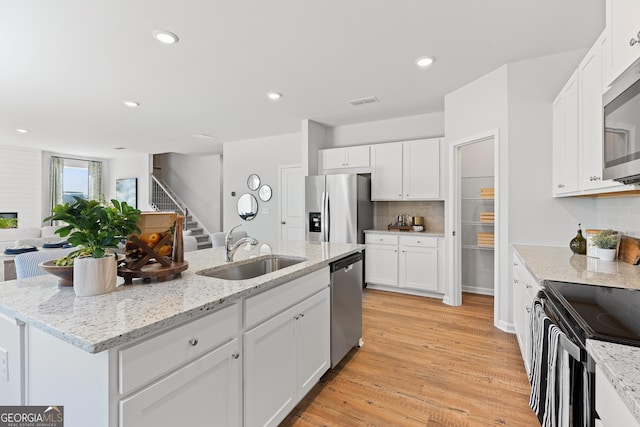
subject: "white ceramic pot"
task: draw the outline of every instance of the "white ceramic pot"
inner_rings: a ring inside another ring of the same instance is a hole
[[[115,256],[108,256],[103,258],[79,258],[74,261],[74,290],[77,296],[92,296],[107,293],[115,290],[117,282],[117,265]]]
[[[604,249],[598,248],[597,251],[598,258],[602,261],[614,261],[616,257],[616,249]]]

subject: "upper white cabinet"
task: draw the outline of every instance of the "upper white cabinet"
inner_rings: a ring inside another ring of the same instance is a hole
[[[440,195],[440,139],[426,139],[392,143],[371,145],[372,183],[372,200],[421,200],[438,199]]]
[[[576,191],[578,187],[578,132],[579,128],[578,117],[578,72],[575,71],[553,102],[553,192],[554,196]]]
[[[579,188],[583,190],[594,189],[622,185],[613,181],[602,179],[603,159],[603,103],[602,99],[603,87],[604,66],[603,55],[607,41],[605,32],[596,42],[587,54],[578,67],[579,107],[579,142],[580,160],[579,164],[580,174]]]
[[[322,168],[326,170],[331,169],[342,169],[351,168],[370,167],[369,149],[369,145],[364,146],[357,146],[337,148],[321,150]]]
[[[606,4],[607,26],[608,33],[609,31],[611,55],[611,74],[609,83],[621,74],[635,61],[640,57],[640,2],[637,0],[607,0]]]
[[[627,188],[616,181],[602,179],[603,159],[603,103],[602,96],[605,88],[604,79],[607,64],[608,34],[605,30],[588,52],[553,102],[553,196],[569,196],[602,192],[606,189],[607,192],[619,191]]]

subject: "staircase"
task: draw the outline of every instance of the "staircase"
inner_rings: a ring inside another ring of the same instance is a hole
[[[196,218],[191,214],[186,206],[175,193],[166,183],[155,176],[151,175],[152,180],[151,199],[150,204],[155,211],[175,211],[185,217],[184,230],[189,230],[196,239],[197,243],[199,249],[211,248],[212,244],[210,241],[209,234]]]

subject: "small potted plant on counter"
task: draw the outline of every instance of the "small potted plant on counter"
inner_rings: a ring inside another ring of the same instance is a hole
[[[117,264],[114,250],[118,248],[118,243],[132,233],[140,231],[136,223],[140,220],[140,210],[130,206],[125,202],[120,202],[114,199],[109,204],[96,200],[88,200],[74,196],[75,201],[71,203],[60,204],[54,207],[51,215],[43,220],[63,221],[65,225],[54,231],[78,249],[65,258],[69,264],[73,264],[73,273],[74,291],[79,296],[88,296],[97,295],[115,290],[117,278]]]
[[[599,259],[603,261],[612,261],[616,258],[619,235],[618,232],[610,229],[606,229],[601,231],[593,237],[592,243],[597,247],[597,254]]]

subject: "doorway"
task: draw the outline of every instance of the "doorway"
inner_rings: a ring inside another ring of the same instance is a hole
[[[494,295],[494,323],[497,323],[501,297],[499,282],[500,264],[502,252],[501,237],[499,158],[500,151],[498,129],[497,130],[452,142],[449,148],[450,171],[449,204],[447,215],[448,267],[449,283],[444,302],[451,305],[462,305],[462,292]]]

